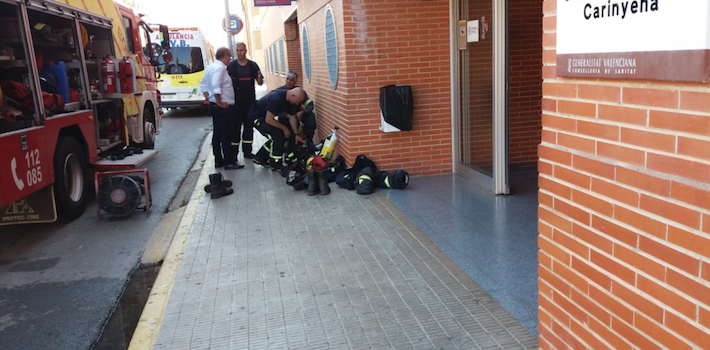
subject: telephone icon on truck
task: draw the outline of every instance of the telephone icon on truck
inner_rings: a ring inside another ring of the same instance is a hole
[[[12,157],[14,158],[11,161],[11,169],[13,177],[15,184],[19,190],[23,190],[25,185],[23,181],[17,176],[17,171],[16,173],[17,167],[17,163],[16,158]]]

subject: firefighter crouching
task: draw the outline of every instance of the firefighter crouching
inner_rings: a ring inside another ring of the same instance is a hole
[[[307,93],[305,93],[305,101],[299,105],[291,105],[288,111],[280,113],[276,119],[291,130],[292,136],[287,139],[287,145],[283,156],[281,174],[286,177],[288,166],[292,164],[298,159],[297,155],[298,151],[308,150],[304,156],[299,158],[307,158],[307,155],[315,153],[315,146],[313,140],[317,126],[313,100],[309,98]],[[269,140],[257,153],[254,160],[254,163],[267,166],[269,157],[269,151],[272,147],[272,142]],[[297,87],[298,76],[294,71],[289,71],[286,75],[286,84],[275,90],[290,90]],[[297,143],[303,145],[303,147],[296,148]]]
[[[316,151],[316,145],[312,142],[317,126],[313,100],[306,94],[305,101],[299,106],[295,106],[291,105],[292,110],[286,113],[281,113],[278,117],[278,121],[288,127],[292,135],[287,140],[282,162],[282,167],[281,172],[282,176],[286,176],[286,172],[289,166],[299,159],[303,159]],[[263,151],[255,158],[259,159],[254,163],[266,163],[260,160],[268,159],[268,155],[267,151],[272,146],[267,144]]]
[[[254,158],[255,163],[269,166],[273,171],[280,171],[282,167],[282,158],[285,148],[285,142],[293,136],[289,123],[285,124],[276,119],[282,113],[288,113],[292,110],[293,106],[300,106],[305,100],[306,95],[304,89],[297,87],[290,90],[273,90],[256,102],[251,108],[249,112],[249,118],[254,121],[254,125],[261,134],[265,136],[268,140]],[[268,155],[266,164],[262,163],[264,154]]]

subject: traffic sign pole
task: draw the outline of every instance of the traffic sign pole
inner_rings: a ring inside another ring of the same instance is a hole
[[[235,53],[233,37],[231,33],[231,28],[227,27],[229,28],[225,29],[227,33],[228,46],[234,57]],[[230,17],[229,5],[228,0],[224,0],[225,12],[225,18],[224,20],[228,27],[230,23]]]

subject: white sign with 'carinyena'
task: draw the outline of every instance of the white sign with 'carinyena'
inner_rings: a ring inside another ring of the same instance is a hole
[[[557,0],[557,72],[560,76],[688,81],[708,81],[708,51],[710,47],[710,0]]]

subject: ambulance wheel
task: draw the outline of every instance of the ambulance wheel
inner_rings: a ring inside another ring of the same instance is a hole
[[[55,198],[60,216],[65,219],[72,220],[80,216],[84,212],[85,196],[84,186],[86,166],[83,151],[75,139],[68,137],[59,136],[54,156],[54,163],[55,179],[54,190]]]
[[[156,121],[154,111],[150,108],[146,108],[144,112],[144,127],[143,129],[144,133],[143,137],[144,141],[140,145],[141,148],[146,149],[154,149],[155,145],[156,133]]]

